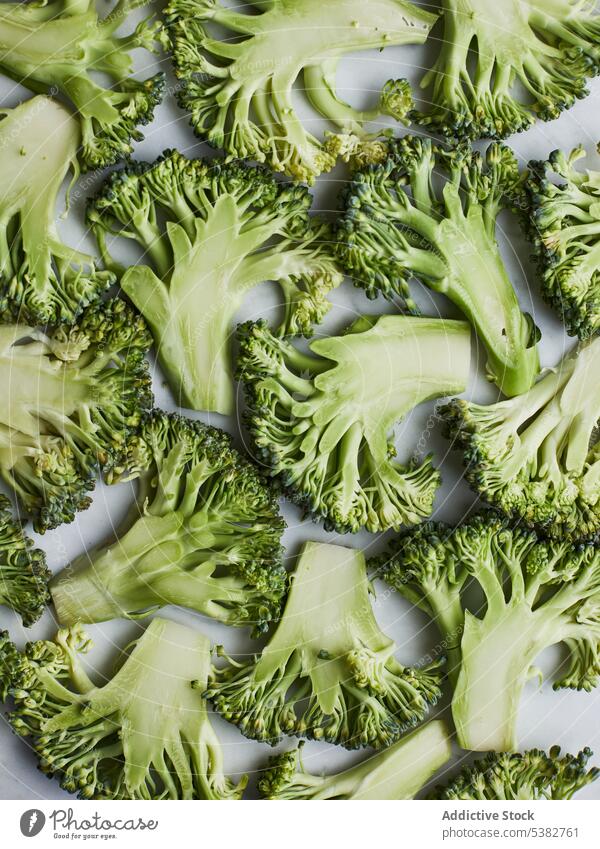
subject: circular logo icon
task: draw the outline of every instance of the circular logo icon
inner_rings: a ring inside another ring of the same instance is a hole
[[[42,830],[45,824],[46,819],[44,813],[38,809],[31,809],[24,812],[20,819],[20,829],[22,834],[27,837],[33,837],[39,834]]]

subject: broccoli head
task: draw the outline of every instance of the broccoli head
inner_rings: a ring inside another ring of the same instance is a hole
[[[398,739],[402,732],[422,721],[429,707],[439,699],[442,658],[420,668],[404,667],[395,658],[396,645],[379,628],[372,610],[364,556],[361,552],[335,545],[307,542],[302,548],[282,617],[275,632],[260,656],[243,662],[227,659],[227,666],[213,670],[206,695],[224,718],[238,725],[246,736],[275,745],[284,734],[304,736],[353,748],[364,746],[384,747]]]
[[[581,0],[504,0],[501,4],[490,0],[440,0],[444,24],[438,57],[432,69],[421,80],[429,105],[427,112],[413,116],[429,129],[450,136],[473,138],[503,138],[526,129],[537,119],[552,120],[587,94],[586,79],[597,74],[600,67],[600,18],[592,1]]]
[[[0,383],[5,391],[0,420],[0,477],[15,490],[25,511],[33,516],[35,530],[41,532],[73,519],[76,511],[88,507],[98,466],[109,483],[120,473],[131,440],[139,427],[142,412],[153,404],[148,366],[144,356],[152,341],[143,321],[120,299],[86,307],[75,327],[60,326],[47,332],[20,324],[0,325]]]
[[[0,146],[3,152],[0,171],[3,189],[1,202],[0,243],[0,314],[40,324],[72,323],[82,308],[98,298],[103,291],[116,280],[113,272],[98,270],[94,258],[64,245],[55,227],[55,211],[58,193],[64,178],[71,167],[75,176],[79,173],[76,159],[80,138],[79,123],[63,106],[43,96],[38,96],[12,109],[3,108],[0,112]]]
[[[175,151],[167,151],[155,164],[135,164],[111,175],[100,193],[89,205],[88,217],[106,261],[110,263],[105,239],[118,235],[138,242],[149,265],[137,265],[127,270],[120,281],[123,289],[146,318],[153,332],[160,361],[182,406],[228,414],[234,411],[231,339],[233,318],[249,290],[265,281],[278,281],[285,305],[285,318],[280,332],[310,334],[313,322],[320,322],[329,308],[327,293],[343,281],[336,264],[328,225],[308,215],[312,200],[305,187],[279,184],[265,169],[214,160],[188,159]]]
[[[240,799],[247,779],[236,786],[223,773],[223,752],[209,719],[206,704],[191,682],[206,683],[211,662],[209,640],[201,633],[171,621],[154,618],[112,679],[99,688],[89,679],[79,655],[88,651],[91,641],[79,627],[59,631],[54,641],[29,642],[23,654],[10,650],[10,694],[16,705],[8,717],[15,733],[28,739],[38,757],[41,771],[60,780],[62,788],[84,799],[133,800],[188,799]]]
[[[482,497],[506,514],[544,530],[549,536],[575,539],[593,538],[600,530],[600,440],[597,429],[600,412],[600,398],[597,375],[600,368],[600,338],[580,344],[576,351],[566,356],[556,368],[545,373],[530,391],[519,397],[485,406],[456,398],[439,410],[448,436],[463,448],[467,480]]]
[[[551,153],[548,162],[531,162],[528,184],[531,201],[532,234],[542,275],[542,295],[558,311],[570,334],[585,339],[600,330],[600,171],[580,171],[575,163],[586,155],[583,148],[577,148],[567,155],[558,150]]]
[[[124,37],[115,35],[131,10],[145,4],[146,0],[120,0],[103,19],[98,17],[94,0],[43,0],[39,2],[2,3],[0,7],[0,71],[35,92],[62,94],[77,111],[81,126],[80,162],[84,170],[105,167],[132,152],[132,142],[143,138],[138,126],[152,120],[154,108],[161,99],[164,86],[164,74],[160,73],[144,81],[132,78],[133,61],[131,51],[138,48],[154,51],[155,46],[166,41],[160,24],[146,20],[138,24],[134,32]],[[106,89],[93,78],[98,73],[107,77],[114,86]]]
[[[256,634],[266,629],[271,619],[276,618],[287,588],[286,574],[281,562],[280,538],[284,527],[274,495],[252,466],[232,448],[230,437],[218,429],[176,415],[153,410],[144,423],[139,437],[131,442],[129,463],[124,476],[140,476],[138,499],[130,519],[110,544],[83,555],[55,578],[50,588],[60,624],[64,625],[146,615],[168,604],[180,604],[230,625],[252,626]]]
[[[569,800],[580,790],[597,779],[600,772],[596,767],[587,770],[587,764],[592,753],[587,747],[576,756],[568,754],[560,757],[560,747],[554,746],[548,753],[535,749],[522,753],[490,753],[484,758],[464,768],[449,785],[436,787],[431,798],[456,801],[463,800]]]
[[[340,261],[369,296],[401,297],[404,310],[417,312],[408,283],[413,276],[454,302],[471,322],[487,350],[489,376],[507,396],[520,394],[529,388],[540,368],[537,350],[538,331],[529,315],[523,313],[505,268],[495,237],[498,214],[524,195],[516,157],[506,146],[490,144],[485,157],[465,146],[447,150],[435,146],[429,139],[408,137],[389,143],[389,158],[356,174],[345,189],[342,200],[344,211],[338,226]],[[440,191],[433,179],[437,166],[447,179]]]
[[[358,319],[344,336],[317,339],[310,344],[311,355],[304,354],[291,344],[276,338],[263,322],[244,324],[240,329],[239,375],[246,385],[248,406],[247,421],[260,459],[272,475],[278,475],[294,499],[326,523],[326,529],[355,532],[363,528],[374,532],[416,523],[431,513],[440,478],[429,458],[403,466],[394,460],[395,449],[390,437],[393,426],[421,402],[431,398],[463,391],[468,381],[470,361],[470,333],[467,323],[405,316],[381,316]]]
[[[25,535],[21,524],[13,518],[11,504],[5,496],[0,495],[0,603],[12,609],[20,615],[25,626],[30,626],[39,619],[49,599],[49,595],[47,586],[51,574],[46,565],[45,556],[41,550],[33,548],[32,541]]]
[[[444,722],[433,721],[403,737],[397,742],[360,763],[340,773],[328,775],[318,775],[307,772],[302,763],[301,753],[303,741],[295,749],[272,757],[259,779],[259,791],[266,799],[287,800],[402,800],[413,799],[435,772],[451,758],[450,738]]]
[[[388,554],[376,561],[381,575],[393,588],[433,617],[441,631],[443,643],[454,649],[449,656],[449,673],[454,685],[452,709],[459,744],[465,749],[481,751],[511,751],[516,748],[515,727],[522,689],[529,678],[540,673],[533,665],[538,655],[547,647],[563,643],[572,654],[571,668],[554,686],[589,690],[599,682],[598,649],[600,642],[600,550],[592,545],[572,546],[565,542],[542,541],[533,531],[512,527],[491,512],[474,516],[453,530],[443,525],[427,524],[400,536]],[[475,588],[479,590],[483,603],[477,607]],[[468,598],[461,592],[469,582]]]
[[[257,0],[241,9],[228,8],[221,0],[170,0],[164,13],[172,43],[176,75],[184,82],[179,98],[180,105],[191,113],[191,123],[198,135],[236,158],[248,158],[269,164],[275,171],[284,172],[301,181],[312,183],[318,175],[331,169],[348,146],[360,146],[364,140],[368,148],[372,138],[364,134],[363,125],[385,114],[403,122],[412,108],[411,90],[406,80],[388,80],[376,106],[366,112],[354,108],[337,96],[336,73],[339,59],[347,53],[408,43],[423,44],[436,18],[406,0],[336,0],[335,4],[315,0]],[[341,132],[322,141],[308,131],[295,108],[292,89],[299,81],[311,106]],[[211,35],[213,24],[220,28],[218,38]]]

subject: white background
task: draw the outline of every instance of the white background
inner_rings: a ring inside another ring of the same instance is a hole
[[[594,762],[600,764],[600,693],[552,692],[551,680],[564,656],[559,649],[548,650],[539,660],[539,665],[549,677],[540,687],[532,681],[525,690],[519,724],[521,747],[561,745],[565,751],[576,752],[586,744],[598,751]],[[543,333],[540,351],[543,366],[553,366],[573,343],[564,333],[559,321],[541,301],[530,248],[515,218],[505,214],[500,218],[499,233],[503,254],[524,310],[531,312]],[[50,567],[56,572],[85,549],[108,539],[130,505],[134,493],[128,484],[110,488],[98,485],[91,508],[72,523],[35,539],[46,552]],[[556,121],[540,125],[509,141],[524,167],[530,158],[543,159],[556,147],[570,148],[582,143],[590,155],[588,167],[600,166],[594,147],[600,138],[600,83],[591,84],[591,96]],[[372,104],[385,81],[391,77],[419,78],[420,68],[431,62],[431,48],[402,47],[364,53],[342,59],[339,72],[339,91],[357,106]],[[461,480],[461,455],[446,453],[448,446],[436,427],[433,431],[426,426],[433,404],[420,406],[396,431],[400,458],[407,458],[423,434],[443,473],[444,483],[437,500],[436,518],[457,522],[477,500]],[[59,786],[36,771],[36,761],[24,742],[13,736],[3,717],[0,722],[0,799],[69,799]],[[405,663],[416,663],[437,643],[437,634],[430,622],[397,596],[384,598],[381,584],[375,610],[383,629],[398,642],[398,658]],[[157,111],[155,121],[145,129],[145,140],[136,146],[135,158],[153,160],[165,147],[176,147],[191,157],[214,153],[195,139],[186,114],[177,107],[171,90]],[[325,533],[321,526],[303,520],[298,508],[286,504],[281,506],[288,526],[284,539],[288,556],[293,557],[304,539],[319,539],[363,548],[369,555],[384,548],[385,538],[364,533],[346,537]],[[117,653],[141,632],[144,623],[119,621],[88,627],[96,646],[86,661],[99,679],[109,673]],[[246,740],[235,728],[217,717],[213,718],[224,748],[227,770],[234,776],[262,767],[271,751],[268,746]],[[348,282],[330,296],[335,306],[318,333],[337,331],[361,313],[393,312],[393,306],[382,300],[371,302]],[[259,646],[243,630],[226,628],[186,610],[168,609],[166,615],[204,631],[233,654],[255,651]],[[98,183],[99,175],[84,175],[73,191],[73,209],[60,229],[70,244],[88,245],[82,224],[84,201]],[[336,770],[367,755],[323,744],[306,743],[304,764],[311,770]],[[50,609],[32,629],[24,630],[16,616],[0,608],[0,628],[7,628],[20,646],[28,639],[51,637],[57,627]],[[316,209],[332,212],[347,174],[342,166],[322,177],[314,191]],[[239,316],[240,320],[268,316],[277,309],[276,289],[267,283],[251,295]],[[454,306],[413,284],[424,312],[458,318]],[[484,357],[479,357],[475,354],[469,396],[485,402],[494,398],[493,389],[484,382],[482,367]],[[237,421],[214,415],[187,413],[230,431],[241,448],[244,442]],[[28,94],[25,90],[0,77],[0,104],[15,105]],[[158,407],[176,409],[159,369],[154,369],[154,388]],[[139,72],[148,77],[160,67],[168,71],[168,60],[138,56]],[[324,126],[298,99],[299,108],[316,133]],[[580,798],[600,799],[600,782],[581,793]],[[457,750],[452,770],[465,755]],[[254,793],[252,781],[247,796]]]

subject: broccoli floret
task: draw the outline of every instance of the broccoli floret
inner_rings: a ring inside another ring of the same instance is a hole
[[[140,486],[132,520],[126,523],[113,542],[81,556],[54,579],[50,587],[59,622],[64,625],[146,615],[168,604],[179,604],[231,625],[252,626],[260,634],[278,614],[287,586],[286,573],[281,563],[280,538],[284,527],[274,495],[253,467],[232,447],[229,435],[215,428],[156,410],[144,422],[140,437],[132,443],[126,477],[140,475]]]
[[[404,122],[413,105],[409,86],[405,80],[389,80],[382,91],[377,107],[362,112],[340,99],[336,92],[336,71],[340,57],[351,52],[408,43],[423,44],[436,17],[405,0],[336,0],[335,4],[315,0],[259,0],[241,9],[228,8],[219,0],[170,0],[164,12],[173,47],[175,71],[184,84],[179,95],[180,106],[189,111],[196,134],[236,158],[251,158],[301,181],[312,182],[318,175],[332,168],[345,145],[369,141],[362,128],[365,123],[385,114]],[[312,107],[342,133],[320,140],[309,131],[294,107],[292,88],[299,81]],[[220,27],[220,39],[211,35],[212,24]]]
[[[43,96],[38,96],[13,109],[1,109],[0,146],[2,150],[0,173],[3,189],[0,204],[0,314],[42,324],[72,323],[80,311],[99,296],[116,278],[112,272],[98,270],[93,258],[65,245],[61,240],[55,225],[55,211],[59,189],[70,168],[77,177],[78,169],[76,157],[80,139],[79,123],[63,106]]]
[[[213,700],[215,709],[228,720],[236,724],[246,736],[275,745],[284,734],[304,736],[353,748],[364,746],[384,747],[398,739],[402,732],[422,721],[429,707],[439,699],[442,658],[420,668],[404,667],[394,656],[396,645],[379,629],[371,606],[364,554],[358,550],[308,541],[302,548],[281,621],[261,655],[244,662],[228,661],[226,666],[213,670],[206,695]]]
[[[51,574],[46,565],[45,556],[41,550],[33,548],[33,543],[24,533],[21,523],[14,520],[10,501],[4,496],[0,494],[0,603],[9,607],[20,615],[25,626],[30,626],[39,619],[49,599],[47,585]]]
[[[487,351],[489,379],[494,381],[507,396],[517,395],[529,389],[540,367],[536,344],[539,334],[530,316],[522,312],[499,251],[495,233],[498,214],[517,199],[522,199],[524,191],[515,156],[509,149],[496,143],[489,146],[485,158],[465,146],[450,150],[439,148],[426,138],[408,137],[389,143],[389,158],[355,175],[343,193],[343,213],[338,228],[340,261],[353,276],[355,284],[365,289],[368,296],[400,297],[407,312],[418,312],[407,282],[414,276],[455,303],[472,323]],[[448,179],[439,191],[433,179],[437,166]]]
[[[20,653],[14,644],[13,644],[7,631],[0,630],[0,702],[5,702],[8,698],[14,675],[19,663]]]
[[[206,685],[211,664],[209,640],[201,633],[166,619],[154,618],[112,679],[100,687],[93,686],[78,655],[88,651],[91,641],[79,627],[59,631],[55,640],[29,643],[24,653],[10,659],[12,668],[10,694],[16,706],[8,717],[15,733],[26,738],[38,756],[41,772],[59,779],[62,787],[84,799],[130,800],[189,799],[239,799],[246,783],[246,777],[236,786],[224,775],[222,749],[209,719],[206,703],[191,684]]]
[[[450,738],[443,721],[432,721],[375,755],[343,772],[329,775],[318,775],[307,772],[304,768],[301,755],[303,740],[295,749],[272,757],[259,779],[258,790],[267,799],[286,800],[412,800],[438,769],[446,763],[451,756]]]
[[[33,516],[35,530],[41,532],[73,519],[76,512],[89,506],[89,490],[93,488],[98,466],[109,483],[120,473],[130,442],[138,428],[142,412],[152,404],[149,369],[144,356],[152,341],[143,321],[122,300],[114,300],[87,307],[74,327],[62,326],[46,332],[20,324],[0,326],[0,384],[5,388],[0,416],[0,475],[15,491],[26,512]]]
[[[548,753],[535,749],[522,753],[490,753],[484,758],[463,769],[447,786],[438,786],[430,798],[456,801],[465,800],[569,800],[577,792],[597,779],[600,771],[596,766],[587,771],[587,764],[592,752],[587,747],[576,756],[568,754],[560,757],[560,747],[554,746]]]
[[[149,122],[162,95],[165,77],[162,72],[142,82],[131,77],[133,66],[131,52],[135,47],[153,51],[158,44],[166,44],[166,38],[159,23],[147,19],[138,24],[134,32],[124,37],[114,35],[131,10],[143,5],[147,0],[119,0],[103,19],[98,18],[94,0],[37,0],[33,2],[2,3],[0,7],[0,71],[37,93],[61,93],[77,111],[81,126],[80,162],[84,170],[106,167],[132,152],[132,142],[143,138],[138,126]],[[93,78],[97,71],[114,83],[114,88],[105,88]]]
[[[532,531],[511,526],[491,512],[474,516],[453,530],[433,523],[405,533],[394,545],[390,553],[376,562],[381,575],[394,589],[433,616],[442,633],[443,643],[455,647],[449,663],[454,686],[452,709],[459,744],[465,749],[481,751],[513,751],[516,747],[515,726],[522,689],[529,678],[540,673],[533,665],[538,655],[547,647],[562,643],[574,653],[572,667],[564,678],[555,682],[555,686],[589,690],[598,684],[597,648],[600,641],[600,551],[593,545],[572,546],[566,542],[543,541]],[[475,589],[480,591],[483,603],[477,607]],[[466,595],[460,592],[468,584],[471,592]],[[587,651],[591,642],[597,647],[594,652]],[[586,669],[586,659],[593,665]]]
[[[558,311],[570,334],[585,339],[600,330],[600,171],[579,171],[574,164],[586,155],[582,148],[577,148],[568,155],[555,150],[546,162],[531,162],[528,184],[531,201],[532,234],[542,275],[542,295]],[[558,177],[558,185],[550,179]]]
[[[596,428],[600,415],[600,397],[597,378],[600,367],[600,338],[580,344],[576,351],[566,356],[556,368],[546,373],[530,391],[519,397],[485,406],[458,399],[439,409],[448,436],[463,448],[467,480],[482,497],[506,514],[544,530],[550,536],[582,540],[597,535],[600,530],[600,438]]]
[[[175,151],[167,151],[156,163],[131,166],[111,175],[99,195],[90,204],[87,216],[108,264],[107,236],[120,235],[140,243],[149,264],[129,268],[121,280],[122,287],[147,320],[154,334],[161,363],[182,406],[230,414],[234,411],[231,341],[232,320],[249,290],[268,280],[279,282],[285,305],[285,318],[280,332],[310,335],[313,322],[320,322],[330,307],[326,294],[343,280],[335,260],[328,224],[309,216],[312,199],[305,187],[278,184],[267,170],[238,163],[186,158]]]
[[[586,79],[597,74],[600,67],[600,17],[589,0],[508,0],[440,0],[444,24],[439,55],[432,69],[424,75],[421,84],[430,105],[426,112],[412,116],[432,130],[450,136],[473,138],[503,138],[526,129],[537,119],[552,120],[587,94]]]
[[[356,532],[362,528],[374,532],[416,523],[431,513],[440,477],[429,456],[419,465],[416,459],[404,466],[395,461],[395,448],[389,437],[394,425],[423,400],[463,391],[468,381],[470,358],[470,333],[467,323],[405,316],[383,316],[358,319],[344,336],[317,339],[310,344],[310,356],[274,336],[264,322],[248,323],[240,327],[239,375],[246,385],[248,406],[247,421],[262,465],[280,478],[292,497],[316,517],[324,519],[327,530]]]

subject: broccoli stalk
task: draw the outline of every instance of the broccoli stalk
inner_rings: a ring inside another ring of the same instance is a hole
[[[473,325],[487,351],[489,379],[494,381],[507,396],[517,395],[529,389],[538,371],[537,331],[530,316],[522,313],[499,251],[495,234],[498,214],[509,205],[508,197],[520,196],[522,189],[516,158],[508,148],[497,144],[490,145],[484,161],[479,153],[463,148],[446,151],[434,146],[430,140],[408,137],[389,144],[389,159],[355,175],[344,194],[344,213],[339,225],[339,252],[342,263],[371,298],[380,293],[387,297],[400,296],[409,312],[417,311],[407,282],[414,276],[435,291],[445,295],[458,306]],[[439,164],[449,179],[439,193],[433,183],[434,169]]]
[[[336,71],[340,57],[351,52],[409,43],[423,44],[436,18],[406,0],[338,0],[330,4],[315,0],[257,0],[243,10],[228,8],[218,0],[171,0],[164,11],[173,47],[176,74],[184,83],[178,102],[189,111],[196,134],[236,158],[252,158],[301,181],[312,182],[319,174],[334,167],[337,156],[369,139],[362,129],[364,123],[386,114],[403,121],[413,105],[407,81],[387,81],[376,107],[363,112],[342,101],[336,93]],[[342,132],[323,142],[306,129],[293,104],[292,89],[298,80],[315,110]],[[222,41],[208,33],[211,24],[220,26]]]
[[[142,412],[152,404],[148,365],[144,358],[151,341],[145,325],[122,300],[115,299],[104,304],[87,307],[77,325],[46,332],[20,324],[0,326],[0,383],[4,388],[4,401],[0,415],[0,477],[13,488],[26,511],[34,517],[34,527],[39,533],[73,519],[76,511],[90,506],[88,491],[93,488],[98,465],[109,483],[120,472],[129,444],[139,425]]]
[[[51,573],[47,567],[43,551],[33,548],[32,542],[24,533],[21,523],[13,519],[11,504],[5,496],[0,495],[0,603],[12,609],[20,615],[25,626],[30,626],[40,618],[50,597],[47,586]]]
[[[327,529],[356,532],[362,528],[375,532],[419,521],[431,513],[440,478],[429,457],[418,466],[416,459],[405,467],[394,461],[395,449],[389,438],[393,425],[424,400],[465,390],[470,367],[470,332],[465,322],[397,316],[383,316],[358,319],[344,336],[318,339],[310,344],[311,355],[302,354],[290,344],[274,337],[263,322],[245,324],[240,330],[239,374],[246,386],[248,398],[248,424],[261,460],[273,475],[278,475],[293,497],[318,517],[324,517]]]
[[[144,81],[137,81],[131,77],[133,62],[129,51],[138,48],[154,51],[155,45],[166,42],[160,24],[146,20],[138,24],[134,32],[122,37],[114,35],[131,10],[145,4],[146,0],[120,0],[102,20],[97,16],[94,0],[50,0],[36,3],[2,3],[0,10],[0,71],[37,93],[60,93],[72,103],[80,118],[82,147],[80,157],[83,169],[106,167],[132,151],[131,142],[142,138],[138,125],[147,123],[152,119],[154,108],[161,98],[164,85],[164,74],[160,73]],[[114,84],[114,88],[105,88],[92,78],[95,72],[103,74]]]
[[[600,639],[600,552],[590,545],[574,548],[565,543],[540,541],[532,531],[513,529],[491,513],[475,516],[452,531],[444,526],[427,525],[400,538],[381,570],[386,581],[409,600],[420,594],[422,610],[429,607],[448,642],[456,641],[457,631],[460,635],[460,649],[454,652],[452,711],[459,744],[466,749],[480,751],[510,751],[516,749],[516,718],[523,688],[528,679],[540,673],[532,665],[539,654],[549,646],[563,643],[572,651],[572,664],[566,676],[553,686],[587,689],[597,685],[600,672],[597,662]],[[457,600],[467,581],[479,588],[485,601],[481,608],[469,609],[462,595],[463,615],[460,623]],[[583,651],[592,643],[596,646],[596,652]],[[444,632],[450,621],[454,631]]]
[[[431,704],[439,699],[442,659],[421,668],[406,668],[393,657],[397,646],[379,629],[372,610],[364,556],[361,552],[334,545],[308,542],[302,548],[282,618],[268,644],[259,657],[240,663],[229,659],[226,666],[213,670],[206,695],[213,700],[215,709],[227,719],[238,725],[246,736],[275,745],[284,734],[305,736],[353,748],[364,746],[384,747],[395,741],[403,731],[422,720]]]
[[[490,0],[441,0],[444,26],[439,55],[432,69],[425,74],[422,81],[430,108],[415,117],[425,126],[449,136],[503,138],[530,127],[537,118],[552,120],[587,94],[586,78],[596,75],[600,67],[600,18],[589,0],[505,0],[501,4]]]
[[[115,281],[113,272],[97,270],[94,258],[63,244],[55,226],[55,211],[58,193],[64,178],[71,167],[75,177],[79,171],[76,158],[80,137],[79,123],[63,106],[43,96],[37,96],[13,109],[3,108],[0,113],[0,147],[3,152],[0,167],[0,178],[3,188],[1,205],[0,242],[0,312],[36,323],[72,323],[82,308],[98,298],[103,290]]]
[[[466,476],[472,487],[488,501],[508,515],[540,528],[553,537],[567,537],[573,540],[589,538],[597,534],[600,527],[600,443],[597,433],[597,423],[600,418],[600,391],[597,378],[600,367],[600,339],[580,344],[579,349],[565,357],[557,368],[545,374],[531,390],[520,397],[485,406],[458,399],[453,400],[439,411],[446,424],[448,436],[464,448]]]
[[[456,801],[463,800],[569,800],[580,790],[597,779],[600,771],[596,766],[587,771],[587,763],[592,754],[588,747],[575,756],[568,754],[560,757],[560,747],[554,746],[548,753],[535,749],[522,753],[490,753],[484,758],[466,767],[446,786],[438,786],[430,798]]]
[[[259,791],[265,798],[281,800],[402,800],[413,799],[435,772],[451,758],[450,739],[444,722],[433,721],[411,733],[377,754],[342,772],[330,775],[317,775],[307,772],[302,765],[301,750],[304,744],[302,740],[296,749],[272,757],[259,780]]]
[[[230,414],[235,409],[230,338],[234,316],[249,291],[266,280],[278,281],[286,307],[281,332],[310,334],[313,322],[322,320],[330,305],[325,295],[343,280],[328,243],[331,239],[327,225],[309,217],[311,198],[306,188],[277,184],[270,173],[238,163],[188,159],[172,150],[152,165],[135,165],[111,175],[100,195],[91,202],[87,216],[95,231],[104,257],[109,261],[106,235],[120,235],[139,242],[151,267],[138,265],[127,270],[120,284],[146,318],[154,334],[160,360],[179,402],[188,407]]]
[[[546,300],[558,311],[570,334],[585,339],[600,330],[600,171],[579,171],[574,164],[586,154],[581,146],[567,155],[560,151],[554,151],[547,162],[532,162],[528,186],[531,199],[532,234],[542,274],[542,292]],[[550,177],[560,178],[557,186]]]
[[[277,616],[286,588],[286,574],[280,562],[280,539],[284,524],[279,515],[276,501],[253,467],[232,448],[230,439],[223,431],[156,410],[147,417],[138,440],[131,445],[127,476],[140,475],[139,495],[130,520],[112,543],[83,555],[55,578],[50,587],[58,619],[64,625],[146,615],[168,604],[180,604],[230,625],[253,626],[258,634]]]
[[[10,669],[10,693],[16,706],[8,717],[15,733],[28,739],[40,761],[40,769],[50,777],[59,777],[62,788],[85,799],[135,799],[146,800],[173,799],[239,799],[243,791],[246,777],[236,787],[223,773],[223,753],[209,718],[206,704],[190,682],[206,683],[211,664],[209,640],[203,634],[173,622],[154,618],[112,679],[100,687],[94,686],[84,669],[78,654],[87,652],[91,642],[79,627],[59,631],[55,640],[29,643],[23,655],[5,647],[1,658]]]

